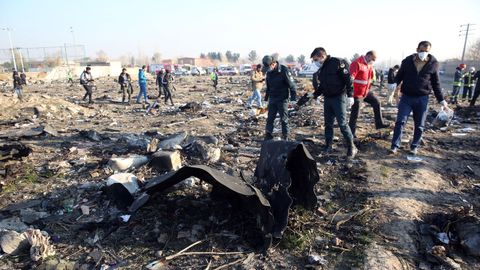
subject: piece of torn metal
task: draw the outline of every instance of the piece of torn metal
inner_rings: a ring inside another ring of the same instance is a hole
[[[203,165],[197,165],[195,166],[185,166],[176,171],[168,173],[152,179],[148,182],[144,188],[145,192],[150,195],[154,193],[162,191],[192,176],[196,177],[212,185],[216,194],[220,194],[234,204],[238,204],[256,215],[257,224],[268,239],[273,227],[273,218],[270,207],[270,204],[261,191],[238,177],[231,176],[220,171]],[[141,206],[137,201],[142,200],[141,204],[147,203],[146,196],[141,196],[132,205],[136,206],[131,208],[137,209]]]
[[[270,203],[274,220],[274,226],[272,231],[273,237],[280,238],[287,226],[289,210],[292,204],[297,204],[301,205],[307,209],[314,209],[317,203],[314,186],[319,180],[319,175],[317,169],[316,162],[302,143],[285,141],[275,141],[271,140],[263,143],[260,157],[255,172],[255,184],[267,198]]]
[[[19,129],[10,129],[0,132],[0,138],[5,138],[11,140],[17,140],[21,138],[38,136],[44,133],[44,127],[42,126],[38,126],[38,127]]]
[[[263,144],[260,157],[255,172],[254,184],[248,183],[241,178],[229,175],[204,165],[188,166],[183,167],[178,170],[150,179],[143,189],[144,193],[131,203],[129,209],[132,213],[148,202],[149,198],[155,193],[163,191],[193,176],[198,178],[212,185],[212,195],[219,195],[227,200],[233,205],[237,205],[251,212],[256,216],[257,224],[264,235],[264,249],[270,248],[272,237],[280,238],[287,225],[289,210],[292,204],[298,204],[308,209],[314,209],[317,203],[317,199],[314,189],[315,184],[320,180],[315,161],[302,143],[281,141],[270,141]]]

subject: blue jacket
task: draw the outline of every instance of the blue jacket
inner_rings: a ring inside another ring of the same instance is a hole
[[[140,68],[138,75],[139,84],[144,85],[148,84],[147,83],[147,79],[143,70],[141,69]]]

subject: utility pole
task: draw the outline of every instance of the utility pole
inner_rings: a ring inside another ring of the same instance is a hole
[[[470,29],[470,26],[472,26],[476,24],[472,24],[468,23],[469,24],[461,25],[460,26],[461,30],[458,32],[460,32],[459,36],[465,36],[464,44],[463,49],[461,60],[461,63],[464,63],[464,60],[466,48],[468,37],[474,29]],[[463,28],[467,27],[466,28],[466,29]]]
[[[11,33],[9,33],[13,30],[12,28],[4,27],[0,29],[3,29],[1,30],[7,31],[9,39],[10,45],[12,56],[13,64],[16,71],[17,69],[15,57],[14,51],[13,44],[11,36]]]

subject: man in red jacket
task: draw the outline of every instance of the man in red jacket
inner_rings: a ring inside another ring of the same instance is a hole
[[[380,103],[377,97],[370,90],[371,85],[374,74],[373,64],[376,59],[376,53],[373,51],[369,51],[363,56],[361,56],[353,61],[350,66],[350,74],[352,78],[354,93],[353,91],[354,103],[352,107],[349,122],[349,126],[355,138],[356,124],[360,107],[360,103],[362,100],[372,106],[374,112],[375,124],[376,129],[386,128],[391,125],[385,123],[382,117]]]

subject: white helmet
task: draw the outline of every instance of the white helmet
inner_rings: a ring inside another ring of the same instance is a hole
[[[475,72],[475,68],[474,67],[470,67],[470,72],[473,72],[471,73]]]

